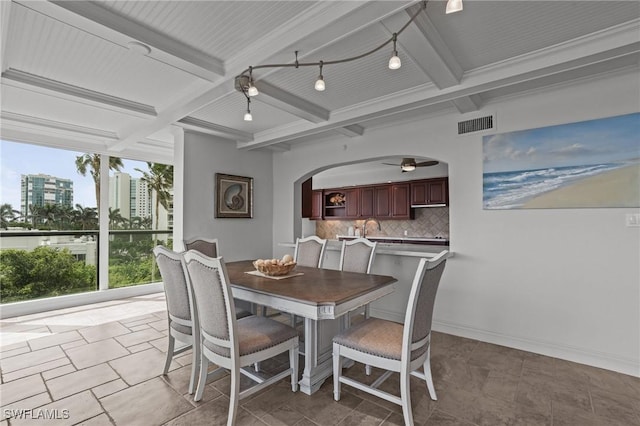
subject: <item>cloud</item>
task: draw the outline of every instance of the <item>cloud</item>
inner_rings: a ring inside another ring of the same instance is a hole
[[[568,157],[583,156],[587,155],[596,154],[596,151],[583,145],[579,143],[573,143],[572,145],[564,146],[554,150],[550,150],[549,154],[556,156],[564,157]]]

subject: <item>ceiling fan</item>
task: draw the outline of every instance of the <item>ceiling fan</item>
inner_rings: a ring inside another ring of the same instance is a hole
[[[400,164],[384,163],[381,164],[396,166],[400,166],[403,173],[415,170],[416,167],[425,167],[437,165],[439,162],[434,160],[426,161],[417,163],[414,158],[403,158]]]

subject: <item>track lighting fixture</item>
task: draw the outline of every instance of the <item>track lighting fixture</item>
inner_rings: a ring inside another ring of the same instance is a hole
[[[448,0],[446,7],[445,13],[448,14],[456,12],[464,10],[463,9],[463,5],[462,0]]]
[[[325,89],[325,84],[322,72],[323,65],[323,61],[320,61],[319,67],[320,69],[320,73],[318,78],[315,83],[315,90],[320,91],[324,91]]]
[[[401,68],[401,61],[398,55],[397,46],[397,40],[399,35],[415,20],[419,13],[426,9],[427,1],[422,1],[421,6],[411,17],[408,22],[387,40],[377,47],[356,56],[334,60],[313,62],[299,62],[298,57],[298,51],[295,52],[295,62],[283,64],[268,64],[251,66],[235,77],[235,86],[236,90],[240,91],[247,97],[247,111],[244,116],[244,121],[252,121],[252,116],[250,110],[250,97],[257,96],[259,92],[255,84],[253,77],[253,69],[279,68],[294,67],[319,66],[320,72],[314,86],[316,91],[324,91],[326,87],[323,74],[323,66],[344,63],[360,59],[373,54],[391,42],[393,42],[393,54],[388,63],[389,68],[394,70]],[[446,13],[450,13],[462,10],[462,0],[448,0],[446,8]]]
[[[250,99],[251,98],[247,97],[247,109],[245,114],[244,115],[244,121],[252,121],[253,119],[250,109]]]
[[[396,70],[394,69],[399,69],[401,66],[401,61],[398,55],[398,54],[396,46],[397,38],[397,33],[394,33],[392,37],[393,43],[393,55],[390,59],[388,65],[389,69]]]

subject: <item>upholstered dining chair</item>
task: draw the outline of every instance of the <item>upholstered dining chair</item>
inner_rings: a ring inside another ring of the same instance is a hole
[[[163,281],[168,313],[168,346],[163,375],[167,374],[173,357],[193,347],[192,358],[192,366],[189,387],[189,395],[194,392],[197,369],[200,357],[198,344],[194,344],[194,327],[192,318],[192,306],[191,293],[188,288],[189,284],[188,279],[185,275],[182,263],[182,254],[173,251],[163,246],[156,246],[153,250]],[[176,349],[176,340],[185,345]]]
[[[325,250],[327,242],[327,239],[322,239],[316,236],[308,236],[310,237],[300,238],[297,239],[294,253],[294,260],[298,265],[321,268],[323,263]]]
[[[348,241],[343,240],[341,250],[339,265],[339,270],[349,272],[370,273],[373,263],[377,246],[377,242],[373,242],[365,238],[359,238]],[[369,318],[369,305],[367,304],[364,309],[365,314],[365,318]]]
[[[339,402],[342,382],[358,389],[402,406],[405,425],[414,425],[410,397],[410,376],[413,375],[425,380],[431,400],[437,399],[430,368],[430,349],[432,317],[436,294],[448,254],[446,249],[431,259],[421,258],[412,284],[404,324],[375,318],[369,318],[337,335],[333,339],[333,359],[334,399]],[[363,383],[342,375],[342,358],[346,358],[382,369],[386,371],[370,385]],[[400,398],[377,388],[394,372],[400,373]],[[416,371],[423,366],[423,373]]]
[[[209,257],[220,257],[219,243],[217,238],[210,238],[194,237],[196,238],[187,239],[183,241],[184,246],[186,251],[191,250],[196,250],[205,255]]]
[[[197,389],[194,400],[198,401],[202,399],[207,377],[217,374],[221,371],[229,370],[231,377],[230,401],[227,425],[232,426],[235,422],[239,401],[270,385],[290,375],[292,391],[298,391],[298,353],[299,340],[297,331],[288,325],[260,316],[251,316],[237,320],[227,272],[223,258],[211,258],[194,251],[188,251],[184,256],[184,266],[190,279],[195,309],[194,322],[200,345],[200,371]],[[287,351],[289,352],[289,369],[266,379],[253,373],[244,367],[266,360]],[[240,391],[240,374],[244,374],[258,384]],[[208,366],[210,361],[220,367],[208,374]]]
[[[217,238],[209,238],[195,237],[195,238],[184,240],[183,243],[186,251],[191,250],[195,250],[206,256],[215,258],[221,256],[219,248],[219,243]],[[236,306],[236,314],[237,318],[242,318],[253,314],[250,311],[251,307],[244,303],[246,309],[241,307],[243,303],[236,300],[235,302]]]

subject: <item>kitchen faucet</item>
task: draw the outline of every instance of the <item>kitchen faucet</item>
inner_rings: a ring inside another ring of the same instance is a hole
[[[366,238],[366,226],[369,221],[373,221],[377,224],[379,232],[380,230],[381,232],[381,227],[379,222],[376,219],[372,218],[367,218],[364,222],[362,226],[362,237],[365,238]]]

